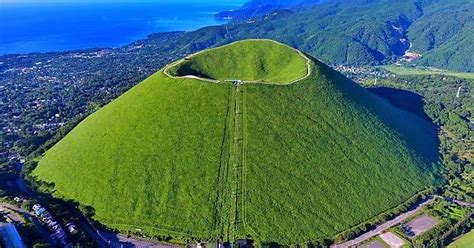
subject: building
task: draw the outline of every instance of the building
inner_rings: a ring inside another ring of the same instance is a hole
[[[3,244],[5,248],[26,248],[26,246],[18,232],[16,228],[13,224],[0,224],[0,236],[2,243]]]
[[[237,248],[251,248],[255,247],[253,245],[253,240],[245,239],[237,239],[235,243]]]

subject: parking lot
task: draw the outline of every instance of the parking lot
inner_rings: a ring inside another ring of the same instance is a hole
[[[381,241],[377,240],[373,240],[373,241],[357,246],[357,248],[385,248],[384,244]]]
[[[402,226],[402,228],[405,232],[408,238],[413,239],[420,235],[421,234],[431,229],[435,226],[436,226],[437,222],[435,219],[425,214],[414,219]]]

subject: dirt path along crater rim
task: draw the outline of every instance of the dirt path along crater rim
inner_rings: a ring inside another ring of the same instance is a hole
[[[256,40],[254,39],[234,42],[223,46],[202,51],[186,57],[171,64],[165,67],[164,74],[171,78],[185,78],[198,80],[213,83],[229,82],[240,83],[254,83],[284,85],[292,84],[308,78],[311,74],[311,60],[299,50],[292,48],[288,46],[272,40]],[[234,59],[222,59],[230,57]],[[252,51],[248,50],[250,46]]]

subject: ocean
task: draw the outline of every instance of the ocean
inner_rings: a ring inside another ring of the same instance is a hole
[[[226,22],[214,18],[214,14],[220,11],[239,8],[246,0],[226,0],[222,1],[214,0],[179,0],[119,2],[110,1],[102,2],[79,2],[75,1],[71,2],[5,2],[0,1],[0,55],[15,53],[50,52],[102,47],[118,47],[146,37],[150,33],[173,31],[190,31],[206,26],[222,24]]]

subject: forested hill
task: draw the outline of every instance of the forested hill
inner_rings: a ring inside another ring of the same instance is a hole
[[[304,6],[308,6],[330,1],[328,0],[252,0],[244,4],[240,9],[234,10],[224,11],[217,14],[216,13],[216,17],[220,19],[230,19],[234,21],[244,21],[248,19],[267,14],[275,10],[280,9],[292,8]]]
[[[258,37],[275,39],[292,45],[330,64],[375,65],[396,62],[408,49],[423,56],[414,62],[422,65],[462,71],[474,71],[472,53],[474,46],[474,10],[474,2],[467,0],[442,1],[438,0],[402,0],[398,1],[380,0],[327,0],[323,1],[309,0],[280,1],[270,0],[256,0],[250,2],[236,12],[241,16],[253,16],[245,21],[238,21],[222,27],[208,28],[189,33],[185,41],[195,46],[204,48],[215,43],[245,38]],[[253,17],[263,13],[269,13],[258,17]]]

